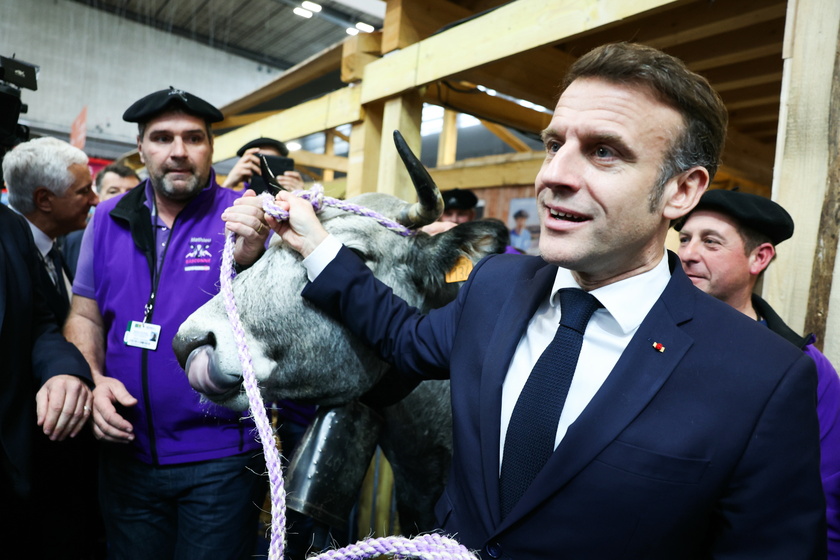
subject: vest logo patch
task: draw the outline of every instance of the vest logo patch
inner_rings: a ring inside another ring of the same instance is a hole
[[[211,238],[194,237],[190,239],[190,250],[185,257],[185,271],[209,271],[211,267],[212,255],[210,250]]]

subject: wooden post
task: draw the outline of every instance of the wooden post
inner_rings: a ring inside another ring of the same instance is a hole
[[[777,261],[768,268],[764,284],[764,296],[796,332],[813,331],[818,335],[828,358],[840,365],[840,295],[833,290],[832,278],[836,273],[838,183],[837,178],[838,154],[838,69],[837,52],[840,27],[840,4],[834,0],[791,0],[788,6],[784,55],[785,61],[772,197],[790,212],[795,222],[795,233],[792,239],[780,245]],[[829,315],[829,302],[834,302],[835,314]]]
[[[325,140],[324,155],[331,156],[335,156],[335,129],[330,129],[325,132]],[[334,180],[334,170],[325,168],[323,172],[323,181],[328,182]]]
[[[420,129],[422,113],[422,96],[415,91],[387,100],[384,105],[382,128],[381,150],[379,157],[378,192],[388,193],[407,201],[416,201],[416,193],[410,178],[395,148],[393,140],[393,130],[399,130],[414,153],[419,157],[421,142]]]
[[[346,194],[347,198],[366,192],[377,192],[377,187],[380,146],[382,142],[382,104],[374,103],[366,106],[364,119],[360,122],[353,125],[350,137],[348,159]]]
[[[458,112],[448,109],[444,109],[443,122],[438,142],[437,165],[438,167],[451,164],[456,161],[457,151],[457,142],[458,132],[457,128]]]

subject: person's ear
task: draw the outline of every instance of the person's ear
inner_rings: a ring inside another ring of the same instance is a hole
[[[666,185],[664,194],[663,217],[670,220],[675,220],[689,213],[696,205],[710,184],[709,172],[703,166],[696,166],[675,176]]]
[[[142,145],[142,138],[139,134],[136,138],[137,140],[137,149],[139,157],[142,163],[145,165],[145,161],[141,147]]]
[[[750,273],[756,276],[760,274],[770,263],[775,255],[775,248],[770,242],[765,242],[752,250],[749,256],[749,269]]]
[[[52,211],[53,203],[53,199],[55,198],[55,194],[45,187],[37,187],[33,194],[33,201],[35,206],[42,212],[48,213]]]

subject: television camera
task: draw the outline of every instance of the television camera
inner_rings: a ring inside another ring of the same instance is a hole
[[[21,113],[27,113],[28,107],[21,101],[21,88],[37,90],[37,79],[38,67],[14,58],[0,57],[0,162],[7,151],[19,143],[29,140],[29,128],[18,123],[19,118]],[[2,172],[0,172],[0,185],[2,185]]]

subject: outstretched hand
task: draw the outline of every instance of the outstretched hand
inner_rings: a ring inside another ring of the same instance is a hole
[[[300,253],[305,259],[328,235],[317,216],[310,202],[285,191],[281,191],[276,197],[276,203],[281,209],[289,212],[289,221],[279,221],[270,216],[266,216],[266,221],[273,230],[278,233],[289,246]]]

